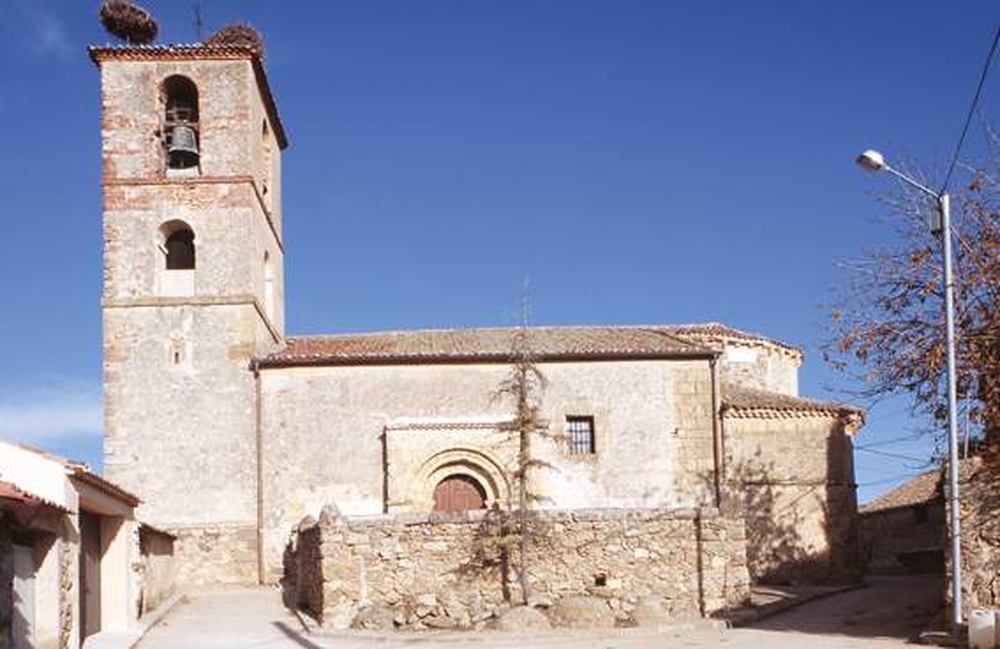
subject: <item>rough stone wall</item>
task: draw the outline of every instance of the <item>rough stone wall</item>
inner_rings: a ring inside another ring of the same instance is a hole
[[[140,616],[155,608],[164,602],[173,594],[176,575],[174,556],[174,539],[169,535],[142,525],[140,529],[140,587],[141,591],[139,612]]]
[[[206,308],[195,306],[105,309],[105,465],[108,478],[142,496],[141,515],[161,528],[179,524],[237,522],[254,523],[255,511],[254,381],[248,366],[257,315],[245,307],[237,305]],[[175,337],[191,343],[182,362],[174,365],[171,356],[171,339]]]
[[[628,622],[636,604],[656,597],[672,616],[709,615],[744,603],[749,591],[743,520],[722,517],[714,510],[632,509],[537,513],[532,522],[526,569],[530,602],[545,606],[570,595],[591,595],[604,599],[621,622]],[[503,571],[505,560],[497,542],[504,525],[495,518],[501,513],[479,511],[448,514],[385,516],[363,520],[324,515],[306,534],[318,534],[321,559],[299,567],[298,584],[322,583],[322,602],[317,602],[314,590],[302,600],[328,627],[347,628],[362,608],[375,608],[392,614],[396,627],[478,628],[505,606]],[[518,585],[519,560],[515,545],[508,555],[510,597],[515,603],[524,599]],[[300,535],[299,548],[316,548],[316,538]]]
[[[322,546],[323,538],[320,527],[311,517],[307,517],[299,527],[297,533],[293,538],[286,556],[285,576],[284,585],[294,593],[291,604],[308,612],[318,619],[323,616],[324,580]]]
[[[256,545],[256,528],[252,525],[207,524],[182,528],[173,528],[168,531],[176,537],[174,544],[174,558],[177,585],[252,584],[257,582],[258,576]]]
[[[0,649],[7,649],[11,646],[11,640],[13,613],[13,578],[14,574],[12,541],[9,521],[4,520],[4,515],[0,512]]]
[[[105,459],[107,477],[142,496],[139,515],[161,529],[184,528],[186,533],[179,562],[190,558],[198,563],[181,568],[177,577],[201,582],[207,574],[224,581],[256,581],[255,560],[246,559],[246,529],[255,527],[257,514],[255,384],[249,362],[280,345],[283,334],[283,253],[280,238],[280,153],[271,128],[264,128],[266,116],[250,60],[114,60],[101,63],[103,108]],[[200,165],[196,176],[180,178],[167,175],[163,145],[163,80],[174,73],[189,77],[198,87]],[[164,242],[163,223],[180,219],[194,230],[195,270],[168,271],[159,245]],[[267,299],[265,255],[270,259],[272,300]],[[178,290],[177,273],[190,273],[190,286]],[[224,562],[215,566],[204,565],[205,560]]]
[[[860,578],[856,492],[853,472],[852,441],[838,418],[825,416],[804,416],[784,418],[744,418],[724,417],[723,426],[726,454],[725,478],[728,507],[736,508],[747,518],[748,560],[754,581],[777,583],[801,582],[850,583]]]
[[[260,119],[250,120],[260,113],[261,100],[257,91],[253,69],[249,60],[132,60],[106,61],[101,64],[103,125],[102,132],[105,161],[105,177],[142,179],[162,176],[165,158],[160,136],[164,118],[162,82],[171,75],[182,75],[194,82],[198,90],[200,166],[204,176],[254,175],[259,157]]]
[[[798,369],[802,358],[787,351],[772,346],[733,340],[722,341],[725,351],[721,358],[721,376],[727,382],[752,388],[794,396],[798,396]]]
[[[60,648],[65,649],[78,646],[80,617],[79,604],[79,545],[76,527],[65,520],[59,542],[59,563],[60,585],[59,616],[60,631],[59,636]]]
[[[962,591],[962,607],[966,617],[975,608],[1000,608],[1000,466],[985,462],[980,457],[962,461],[969,464],[971,468],[963,466],[959,489],[961,515]],[[949,540],[946,552],[948,569],[946,598],[951,601],[951,565]]]
[[[155,267],[163,258],[156,248],[156,228],[166,220],[181,219],[193,226],[196,247],[214,254],[199,256],[198,295],[253,295],[263,304],[264,285],[263,258],[267,251],[274,269],[274,329],[284,331],[280,150],[271,127],[262,133],[262,124],[267,118],[250,61],[172,61],[110,61],[102,64],[102,141],[105,223],[105,300],[149,296],[156,281]],[[167,179],[162,141],[164,106],[161,87],[163,80],[174,74],[184,75],[196,84],[199,94],[199,124],[200,174],[192,178]],[[265,157],[269,158],[271,170],[265,169]],[[264,180],[269,176],[268,190],[264,192]]]
[[[861,559],[868,573],[935,572],[943,571],[943,554],[946,542],[947,529],[943,501],[937,500],[930,503],[871,512],[862,512],[859,517]]]
[[[262,436],[265,554],[269,580],[279,579],[282,554],[289,533],[305,515],[317,516],[323,504],[335,501],[345,514],[379,514],[387,504],[392,511],[427,511],[427,502],[394,496],[409,493],[414,477],[427,474],[447,449],[464,448],[488,455],[509,475],[502,434],[490,440],[483,431],[447,431],[447,424],[508,418],[511,406],[494,399],[496,389],[509,370],[507,364],[428,365],[267,369],[262,371]],[[539,485],[551,508],[693,506],[711,501],[712,439],[711,372],[707,361],[603,361],[540,364],[548,380],[542,413],[554,438],[536,442],[537,456],[556,467],[536,472]],[[596,454],[569,454],[562,439],[567,415],[594,417]],[[442,423],[440,429],[387,430],[389,425],[402,419]],[[417,484],[416,489],[428,494],[434,484]]]

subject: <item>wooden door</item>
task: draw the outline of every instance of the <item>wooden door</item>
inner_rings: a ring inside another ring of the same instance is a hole
[[[101,519],[97,516],[81,511],[79,516],[80,530],[80,563],[79,567],[80,577],[80,631],[81,645],[84,638],[100,631],[101,625]]]
[[[486,501],[485,493],[481,485],[474,479],[468,476],[456,475],[444,479],[436,486],[434,494],[434,511],[458,511],[485,508]]]

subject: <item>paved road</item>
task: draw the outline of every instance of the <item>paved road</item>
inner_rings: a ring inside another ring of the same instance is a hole
[[[273,648],[322,646],[312,644],[306,640],[300,622],[283,607],[280,592],[274,589],[254,588],[235,588],[187,595],[161,622],[150,630],[137,645],[141,649],[223,648],[232,649],[248,647]]]
[[[613,632],[556,632],[526,636],[492,633],[430,633],[380,636],[352,633],[307,635],[298,620],[281,606],[279,592],[265,589],[241,589],[197,594],[173,610],[161,624],[151,630],[139,645],[140,649],[218,648],[395,649],[450,649],[454,647],[540,649],[630,649],[667,648],[704,649],[722,647],[728,649],[796,649],[807,647],[816,649],[897,648],[906,646],[907,639],[923,628],[923,623],[933,612],[938,584],[931,579],[897,578],[874,580],[870,587],[829,597],[758,623],[755,627],[730,630],[681,628],[656,634],[636,629]]]
[[[920,632],[927,630],[942,610],[944,584],[939,576],[895,576],[891,577],[869,577],[868,587],[831,596],[755,624],[755,628],[764,630],[805,633],[817,635],[836,635],[863,638],[889,638],[903,641],[916,639]]]

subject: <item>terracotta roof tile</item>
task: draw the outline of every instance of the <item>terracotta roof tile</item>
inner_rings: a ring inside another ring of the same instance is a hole
[[[290,338],[286,348],[259,361],[262,366],[431,362],[505,362],[509,360],[516,328],[482,328],[350,334]],[[532,350],[539,360],[580,360],[604,358],[662,358],[681,357],[710,358],[718,355],[718,350],[695,343],[677,335],[668,327],[531,327],[529,331]]]
[[[835,416],[864,417],[864,410],[842,403],[818,400],[772,392],[727,383],[723,385],[722,396],[723,411],[728,416],[755,418],[785,417],[818,414]]]
[[[260,360],[262,366],[395,362],[505,361],[509,358],[512,338],[517,328],[482,328],[346,334],[289,338],[287,348]],[[544,327],[530,327],[534,352],[543,360],[598,358],[705,357],[717,354],[726,341],[735,340],[772,347],[801,358],[801,352],[795,347],[755,334],[738,330],[719,323],[680,325]]]
[[[948,479],[942,467],[918,475],[870,502],[863,505],[858,509],[862,513],[869,513],[929,503],[943,498],[943,483]],[[959,461],[959,477],[960,483],[968,481],[979,465],[976,458],[971,458]]]
[[[67,468],[71,471],[71,477],[76,479],[106,494],[123,502],[132,507],[136,507],[142,502],[138,497],[106,479],[92,472],[85,465],[67,464]]]
[[[801,360],[803,353],[801,349],[778,340],[755,333],[735,329],[723,323],[714,322],[697,324],[677,325],[665,327],[675,334],[689,339],[695,342],[704,342],[715,343],[719,341],[739,341],[774,348],[793,356]]]
[[[18,504],[26,505],[30,506],[39,505],[55,509],[64,512],[69,512],[65,508],[55,503],[35,495],[22,490],[12,483],[0,481],[0,500],[12,501]]]

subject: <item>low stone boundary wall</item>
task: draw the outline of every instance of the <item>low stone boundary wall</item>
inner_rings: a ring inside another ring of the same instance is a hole
[[[166,531],[174,537],[173,548],[174,555],[173,559],[176,584],[183,587],[224,584],[256,584],[258,580],[256,527],[252,525],[228,524],[165,527]]]
[[[749,591],[744,520],[721,515],[715,509],[630,509],[533,512],[527,520],[523,547],[516,515],[498,510],[346,519],[328,507],[317,521],[305,519],[294,534],[285,557],[285,585],[295,602],[330,627],[480,628],[506,607],[525,601],[521,589],[521,550],[529,604],[545,609],[565,597],[587,595],[604,600],[620,624],[633,624],[637,605],[647,611],[651,605],[671,617],[710,615],[744,603]]]

